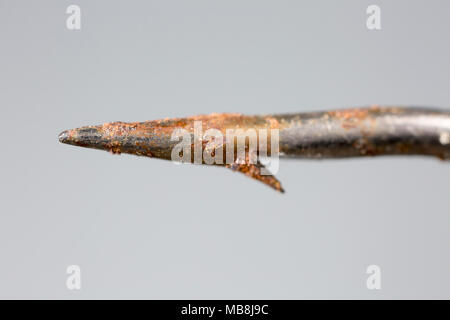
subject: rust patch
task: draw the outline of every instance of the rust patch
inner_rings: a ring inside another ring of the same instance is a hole
[[[339,120],[342,122],[341,125],[344,129],[351,129],[361,127],[364,121],[368,118],[370,113],[369,109],[349,109],[345,110],[340,110],[327,112],[330,116]]]

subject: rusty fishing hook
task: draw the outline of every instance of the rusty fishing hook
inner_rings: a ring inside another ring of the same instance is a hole
[[[203,130],[213,129],[225,136],[228,130],[242,129],[240,135],[245,135],[248,129],[277,131],[279,141],[278,150],[272,150],[271,141],[275,139],[269,134],[267,145],[256,152],[257,158],[261,150],[271,155],[277,153],[280,157],[321,159],[389,155],[416,155],[433,156],[444,160],[450,158],[450,112],[436,109],[404,107],[373,107],[318,112],[268,115],[217,114],[129,123],[115,122],[66,130],[59,135],[59,142],[73,145],[110,151],[117,154],[125,153],[169,160],[173,158],[173,150],[179,142],[173,139],[173,131],[182,129],[195,139],[191,146],[193,153],[198,145],[202,154],[206,151],[214,153],[220,148],[226,149],[225,139],[211,143],[209,139],[195,137],[195,121],[201,122]],[[280,182],[272,175],[261,174],[264,167],[259,161],[251,162],[249,156],[255,151],[250,149],[250,142],[246,140],[247,153],[244,160],[236,156],[236,151],[233,146],[233,162],[212,163],[216,165],[221,165],[243,173],[264,183],[279,191],[283,191]],[[196,162],[192,155],[189,162]],[[210,164],[202,160],[201,164]]]

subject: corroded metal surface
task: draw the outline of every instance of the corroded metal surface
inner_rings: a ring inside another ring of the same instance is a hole
[[[450,112],[446,111],[418,108],[380,107],[375,106],[370,108],[333,111],[303,114],[275,116],[282,124],[283,129],[280,133],[280,150],[287,156],[297,157],[332,158],[386,155],[422,155],[433,156],[443,159],[450,159]]]
[[[263,151],[272,155],[270,129],[277,129],[279,133],[279,157],[304,158],[337,158],[388,155],[420,155],[433,156],[443,159],[450,159],[450,112],[434,109],[371,106],[373,107],[320,112],[277,115],[267,115],[249,116],[238,114],[215,114],[173,119],[166,119],[133,123],[115,122],[94,126],[87,126],[62,132],[58,138],[61,142],[78,146],[106,150],[116,154],[124,153],[170,160],[173,148],[180,142],[171,138],[174,130],[183,129],[192,136],[191,155],[190,162],[194,162],[194,151],[198,142],[202,152],[211,147],[211,141],[195,135],[195,122],[200,121],[203,132],[209,129],[216,129],[225,136],[229,130],[243,130],[252,129],[258,130],[267,129],[269,133],[266,144],[258,140],[258,149],[250,151],[250,144],[246,140],[246,149],[251,154]],[[247,156],[244,161],[236,157],[235,162],[226,163],[224,151],[222,165],[261,181],[279,191],[283,191],[280,182],[273,176],[261,175],[262,164],[258,161],[252,164]],[[224,140],[215,142],[214,146],[218,146],[226,150],[226,144]]]

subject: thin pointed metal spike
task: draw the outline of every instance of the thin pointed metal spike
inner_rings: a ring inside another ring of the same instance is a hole
[[[174,130],[182,129],[195,139],[195,121],[201,121],[203,132],[209,129],[216,129],[225,137],[228,130],[247,129],[262,130],[279,130],[279,153],[280,157],[321,159],[389,155],[414,155],[433,156],[442,159],[450,159],[450,112],[436,109],[401,107],[385,107],[373,106],[368,108],[359,108],[319,112],[248,116],[240,114],[217,114],[129,123],[115,122],[94,126],[87,126],[62,132],[59,136],[59,142],[73,145],[109,151],[116,154],[125,153],[168,160],[172,160],[172,150],[180,142],[172,137]],[[247,158],[243,161],[236,158],[233,163],[226,162],[224,156],[222,164],[213,163],[224,166],[258,180],[279,191],[283,192],[280,182],[273,176],[261,174],[261,169],[265,167],[258,161],[253,163]],[[209,141],[201,137],[200,146],[202,153],[210,146]],[[265,152],[272,153],[269,135]],[[195,147],[193,142],[190,162],[196,162],[193,156]],[[224,140],[217,145],[225,149],[226,144]],[[201,163],[206,164],[202,159]]]

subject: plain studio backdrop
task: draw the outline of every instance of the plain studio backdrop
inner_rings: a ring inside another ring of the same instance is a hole
[[[450,298],[450,164],[433,158],[413,157],[385,157],[368,159],[281,161],[278,176],[287,192],[283,195],[242,175],[225,169],[191,165],[177,166],[168,161],[108,153],[60,144],[56,138],[62,130],[113,121],[140,121],[218,112],[265,113],[300,112],[376,104],[450,107],[450,1],[277,1],[273,0],[105,1],[22,1],[0,0],[0,87],[1,129],[0,298],[9,298],[347,298]],[[381,8],[381,30],[368,31],[366,8],[374,3]],[[68,30],[66,7],[77,4],[81,9],[81,30]],[[378,265],[381,271],[381,290],[369,290],[366,285],[369,265]],[[81,290],[69,290],[66,284],[70,264],[81,268]]]

